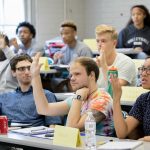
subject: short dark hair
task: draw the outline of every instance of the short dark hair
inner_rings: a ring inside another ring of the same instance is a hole
[[[16,34],[18,34],[18,31],[20,27],[27,27],[29,29],[33,36],[34,39],[36,35],[36,31],[33,25],[28,22],[25,21],[20,23],[19,24],[16,29]]]
[[[87,57],[80,57],[71,62],[74,63],[78,63],[82,65],[84,67],[85,67],[87,74],[88,75],[90,75],[92,71],[95,73],[95,81],[97,81],[99,76],[99,68],[95,61],[91,58]]]
[[[17,55],[10,60],[10,64],[11,70],[16,71],[16,66],[18,62],[26,60],[32,63],[33,60],[32,59],[28,54],[20,54],[18,55]]]
[[[64,22],[59,26],[64,27],[70,27],[76,31],[77,31],[77,27],[74,22],[70,21],[66,21]]]

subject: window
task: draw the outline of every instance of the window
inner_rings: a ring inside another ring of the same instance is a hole
[[[2,31],[7,34],[9,38],[12,37],[14,37],[16,35],[15,32],[17,26],[19,22],[21,22],[25,20],[24,2],[24,1],[25,0],[0,0],[0,31]]]

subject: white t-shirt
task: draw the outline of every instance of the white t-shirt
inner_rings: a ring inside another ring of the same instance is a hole
[[[116,59],[115,60],[111,66],[108,67],[115,66],[118,70],[118,78],[123,79],[127,81],[128,81],[129,85],[131,86],[135,86],[136,84],[136,70],[135,65],[131,58],[121,53],[117,53]],[[104,80],[101,68],[100,69],[100,73],[98,81],[97,80],[98,87],[103,88],[105,88],[106,90],[107,86],[107,81],[104,81]]]

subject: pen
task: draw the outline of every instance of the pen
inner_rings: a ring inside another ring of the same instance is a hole
[[[103,141],[99,141],[98,140],[97,145],[101,145],[105,144],[109,142],[113,142],[113,140],[111,139],[109,140]]]
[[[31,130],[30,134],[32,135],[35,134],[40,134],[53,133],[54,131],[55,130],[51,130],[48,128],[38,128],[40,129],[35,129]]]
[[[45,137],[53,137],[55,135],[52,133],[47,133],[49,134],[45,134]]]
[[[42,131],[47,129],[45,128],[40,128],[38,129],[34,129],[30,131],[32,132],[37,132]]]
[[[80,132],[81,137],[82,136],[85,136],[85,133],[84,132]]]

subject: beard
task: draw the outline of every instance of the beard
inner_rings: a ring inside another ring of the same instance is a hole
[[[0,61],[3,61],[7,59],[3,51],[1,49],[0,51]]]
[[[72,86],[71,84],[73,92],[77,92],[76,91],[85,87],[88,87],[86,83],[85,85],[76,86]]]

